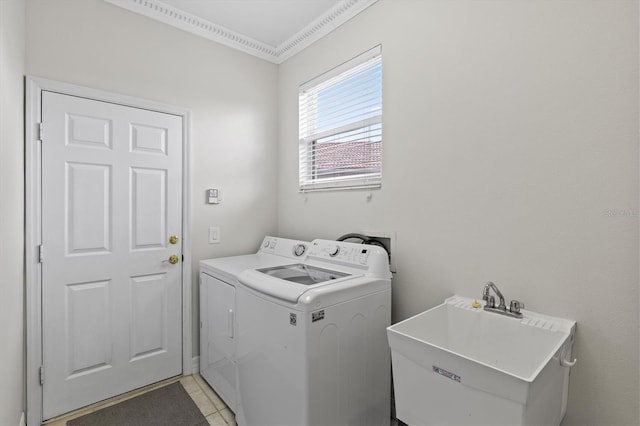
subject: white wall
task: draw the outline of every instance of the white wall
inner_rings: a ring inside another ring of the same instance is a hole
[[[23,411],[24,367],[24,334],[23,251],[23,231],[24,227],[23,210],[24,201],[23,148],[23,80],[25,61],[25,4],[23,0],[1,0],[0,5],[0,237],[0,326],[0,425],[18,425]]]
[[[521,299],[531,310],[577,320],[576,365],[572,371],[567,424],[639,424],[638,168],[638,2],[627,0],[561,1],[383,0],[280,66],[279,234],[298,238],[335,237],[348,232],[367,230],[397,231],[397,271],[393,283],[394,320],[400,320],[437,304],[453,293],[479,298],[485,281],[495,281],[507,298]],[[297,189],[297,86],[378,43],[382,43],[384,115],[383,187],[367,202],[367,191],[298,194]]]
[[[185,107],[192,111],[191,143],[192,149],[192,230],[194,306],[194,355],[198,353],[197,267],[200,259],[255,251],[265,234],[273,234],[276,228],[275,171],[277,124],[277,67],[271,64],[98,0],[29,0],[27,8],[27,73],[33,75]],[[219,184],[224,190],[224,201],[218,206],[205,205],[205,189]],[[208,245],[208,226],[220,226],[222,243],[218,245]]]

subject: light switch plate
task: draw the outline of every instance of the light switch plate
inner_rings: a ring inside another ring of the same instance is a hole
[[[218,227],[209,227],[209,236],[208,240],[209,244],[218,244],[221,242],[220,237],[220,228]]]

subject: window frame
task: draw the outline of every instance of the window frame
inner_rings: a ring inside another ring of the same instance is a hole
[[[373,168],[357,167],[362,173],[346,173],[341,176],[318,177],[314,162],[319,140],[362,130],[365,134],[372,131],[379,136],[379,149],[382,150],[382,59],[381,44],[371,49],[321,75],[299,86],[299,192],[381,188],[382,181],[382,151],[379,155],[379,166]],[[346,80],[369,71],[374,67],[366,67],[369,62],[380,68],[380,76],[370,80],[374,82],[379,79],[379,104],[376,104],[376,115],[354,122],[335,126],[324,130],[308,129],[318,124],[318,107],[317,94],[328,88],[337,86]],[[375,142],[368,136],[364,144],[372,146]],[[349,75],[349,72],[364,66],[364,68]],[[338,81],[330,82],[340,76],[344,77]],[[315,98],[309,96],[314,92]],[[355,167],[362,163],[354,163]],[[355,141],[343,143],[358,143]]]

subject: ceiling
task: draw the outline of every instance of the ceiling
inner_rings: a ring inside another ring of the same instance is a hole
[[[105,0],[105,1],[195,34],[275,63],[280,63],[292,56],[330,32],[378,0]]]

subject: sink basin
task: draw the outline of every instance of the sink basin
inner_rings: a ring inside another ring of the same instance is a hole
[[[472,306],[473,299],[455,296],[445,300],[443,304],[389,327],[388,336],[392,356],[397,418],[410,425],[451,424],[559,425],[566,411],[570,365],[569,361],[575,330],[575,322],[522,310],[523,318],[517,319],[486,311]]]

